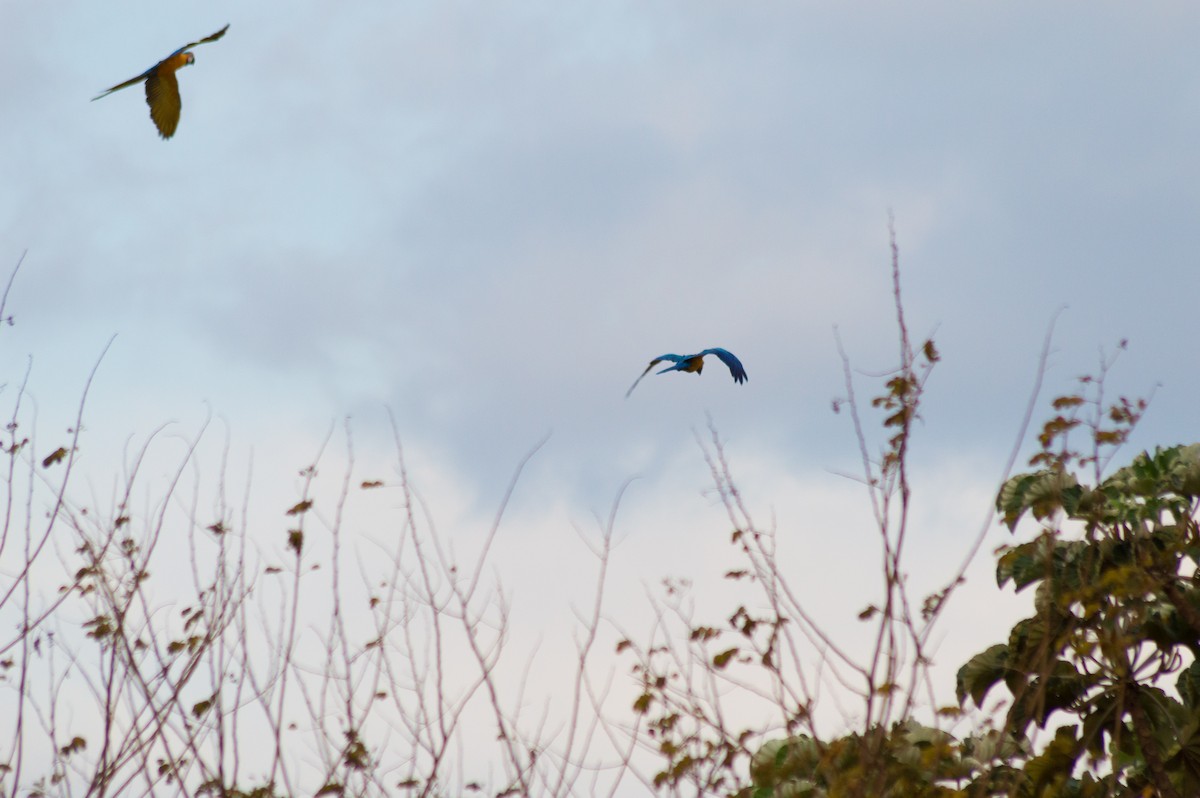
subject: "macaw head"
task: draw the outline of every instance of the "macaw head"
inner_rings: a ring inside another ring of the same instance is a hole
[[[184,66],[193,64],[196,61],[192,52],[188,51],[189,52],[184,53],[184,60],[182,65]]]

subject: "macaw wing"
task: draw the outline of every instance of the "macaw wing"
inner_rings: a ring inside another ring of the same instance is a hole
[[[181,99],[179,93],[177,80],[172,69],[154,69],[146,79],[146,97],[150,110],[150,115],[162,138],[167,139],[173,135],[179,122],[181,110]]]
[[[711,354],[716,356],[728,367],[735,382],[740,384],[748,379],[745,369],[739,359],[731,353],[724,349],[720,348],[710,348],[701,353],[701,355],[707,355]]]
[[[158,64],[145,72],[129,80],[114,86],[106,90],[93,99],[93,101],[119,90],[148,79],[156,71]],[[176,55],[199,45],[217,40],[223,37],[230,26],[229,23],[220,30],[209,36],[188,44],[175,51],[172,56]]]
[[[665,360],[673,361],[677,363],[685,358],[683,356],[672,354],[664,354],[653,359],[646,368],[629,389],[626,394],[627,399],[639,382],[651,371],[655,365]]]
[[[183,46],[177,50],[171,55],[174,55],[191,49],[201,44],[212,42],[217,40],[223,37],[230,26],[228,23],[222,29],[209,36]]]
[[[99,99],[119,90],[143,81],[153,72],[155,68],[151,69],[131,79],[116,85],[104,91],[91,100],[94,101]]]

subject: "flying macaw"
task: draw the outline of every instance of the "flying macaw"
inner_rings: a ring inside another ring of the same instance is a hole
[[[119,90],[144,81],[147,103],[150,109],[150,115],[163,139],[169,139],[175,132],[180,118],[181,102],[175,72],[182,67],[194,63],[194,57],[190,49],[202,44],[218,40],[226,34],[228,24],[217,32],[200,40],[185,45],[140,75],[110,88],[93,99],[97,100]]]
[[[748,378],[745,370],[738,358],[728,351],[721,348],[709,348],[697,354],[686,355],[668,354],[661,355],[652,360],[645,370],[634,383],[627,392],[626,399],[630,395],[636,386],[651,370],[657,364],[664,361],[672,361],[674,365],[657,372],[661,374],[671,371],[680,371],[701,374],[705,355],[715,355],[729,368],[734,381],[739,384],[745,382]]]

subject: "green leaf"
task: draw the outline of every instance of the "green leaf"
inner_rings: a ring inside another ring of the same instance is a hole
[[[1174,740],[1178,728],[1184,722],[1186,714],[1181,704],[1175,699],[1167,694],[1160,688],[1142,685],[1138,689],[1136,695],[1156,736],[1164,740]]]
[[[753,784],[758,787],[774,788],[786,782],[794,784],[813,775],[821,761],[821,750],[817,743],[806,734],[793,737],[768,741],[753,755],[750,765],[750,773]]]
[[[1181,672],[1176,682],[1176,688],[1183,701],[1184,705],[1195,714],[1200,707],[1200,660],[1194,660],[1191,664]]]
[[[1065,633],[1069,628],[1065,618],[1056,614],[1044,614],[1019,621],[1010,632],[1008,665],[1010,669],[1027,674],[1036,675],[1051,667],[1061,654],[1066,642]]]
[[[958,670],[956,694],[960,704],[964,702],[968,694],[976,706],[981,706],[988,692],[1006,674],[1009,650],[1007,645],[997,644],[976,655]]]
[[[1177,489],[1180,495],[1189,498],[1200,496],[1200,444],[1193,444],[1187,446],[1179,447],[1179,463],[1176,471]]]
[[[718,669],[723,669],[728,665],[731,660],[739,651],[738,647],[733,647],[717,654],[712,658],[713,666]]]
[[[1014,583],[1014,588],[1018,592],[1032,583],[1051,576],[1053,572],[1054,541],[1050,536],[1044,535],[1033,541],[1007,550],[999,559],[997,565],[997,585],[1002,588],[1011,579]]]
[[[1040,755],[1030,760],[1025,767],[1026,773],[1034,783],[1033,795],[1056,795],[1061,793],[1057,788],[1070,778],[1082,749],[1076,738],[1077,726],[1066,726],[1057,730],[1054,740],[1047,746]]]
[[[1190,788],[1189,793],[1196,794],[1200,785],[1200,718],[1194,718],[1178,733],[1178,758],[1189,780],[1187,784]]]
[[[67,449],[63,447],[60,447],[43,459],[42,464],[43,468],[48,468],[52,465],[64,460],[67,454]]]
[[[1046,469],[1036,472],[1012,477],[1003,485],[998,495],[996,505],[1010,531],[1014,531],[1017,524],[1026,511],[1031,512],[1036,519],[1043,520],[1062,508],[1069,514],[1078,506],[1083,491],[1073,475],[1056,469]]]
[[[85,739],[80,736],[76,736],[68,743],[59,749],[60,754],[65,757],[69,756],[85,749],[87,744]]]
[[[1025,694],[1029,702],[1030,717],[1036,717],[1040,726],[1044,727],[1050,715],[1056,711],[1070,708],[1087,693],[1091,685],[1089,678],[1081,675],[1073,664],[1065,660],[1058,659],[1048,675],[1038,677],[1031,681]]]

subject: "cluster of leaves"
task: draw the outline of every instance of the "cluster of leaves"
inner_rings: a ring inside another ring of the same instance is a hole
[[[847,795],[890,796],[909,798],[944,798],[982,794],[967,787],[986,769],[987,763],[1024,755],[1027,751],[1013,739],[994,730],[960,740],[949,733],[908,719],[897,723],[888,729],[876,728],[864,734],[853,733],[824,744],[806,734],[766,743],[756,754],[750,767],[754,788],[744,792],[751,797],[810,798]]]
[[[1142,416],[1147,403],[1121,398],[1106,409],[1101,403],[1103,380],[1084,378],[1093,395],[1060,397],[1053,405],[1059,414],[1046,423],[1039,438],[1043,450],[1030,462],[1043,468],[1008,479],[998,495],[997,508],[1011,531],[1028,514],[1042,525],[1034,540],[1002,550],[997,567],[997,584],[1021,590],[1034,586],[1034,614],[1013,626],[1007,643],[995,645],[971,659],[958,673],[958,696],[982,706],[992,688],[1003,682],[1010,696],[1004,729],[1014,739],[1026,739],[1032,726],[1055,729],[1052,742],[1020,768],[1004,762],[1018,794],[1190,796],[1200,794],[1200,582],[1200,539],[1196,519],[1200,489],[1200,444],[1144,452],[1107,478],[1100,479],[1101,466]],[[1068,436],[1081,425],[1089,429],[1090,452],[1074,451]],[[1092,468],[1092,484],[1082,484],[1074,468]],[[1090,421],[1079,418],[1080,408],[1094,408]]]
[[[1005,728],[1013,736],[1024,736],[1032,725],[1057,724],[1054,741],[1041,759],[1040,783],[1060,787],[1085,784],[1076,771],[1103,763],[1088,795],[1148,792],[1164,796],[1200,795],[1200,595],[1200,535],[1195,518],[1200,496],[1200,444],[1141,453],[1130,464],[1094,486],[1083,485],[1060,464],[1007,481],[997,504],[1011,528],[1027,513],[1047,524],[1033,541],[1007,549],[998,560],[998,584],[1035,589],[1035,613],[1014,626],[1008,640],[977,655],[959,671],[959,695],[981,705],[992,688],[1003,681],[1011,696]]]
[[[917,722],[909,713],[830,740],[796,732],[760,745],[750,761],[749,784],[739,784],[727,794],[759,798],[826,798],[830,796],[902,796],[906,798],[1075,796],[1081,798],[1133,795],[1177,797],[1200,795],[1200,530],[1196,518],[1200,503],[1200,444],[1147,451],[1104,479],[1102,471],[1144,413],[1147,403],[1123,398],[1104,404],[1102,375],[1080,378],[1085,391],[1053,400],[1053,416],[1042,426],[1031,471],[1008,479],[997,496],[996,509],[1011,532],[1027,517],[1040,524],[1032,540],[998,551],[997,586],[1034,590],[1033,615],[1016,623],[1005,641],[977,654],[958,671],[958,707],[943,708],[941,715],[960,716],[968,701],[994,713],[981,730],[960,736]],[[893,440],[881,474],[905,458]],[[1002,684],[1008,695],[988,707],[987,697]],[[1071,435],[1087,432],[1084,450],[1074,449]]]

